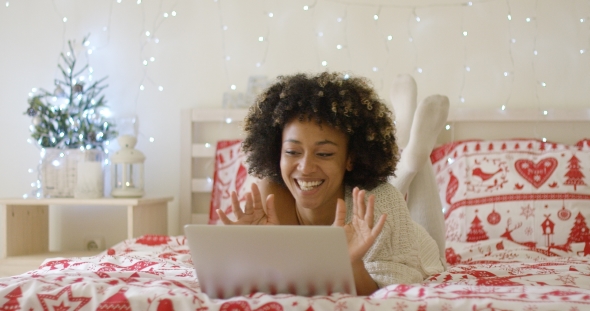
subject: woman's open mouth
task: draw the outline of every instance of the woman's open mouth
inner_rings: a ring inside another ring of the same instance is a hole
[[[299,187],[302,191],[308,191],[312,190],[317,187],[323,184],[324,180],[314,181],[304,181],[295,179]]]

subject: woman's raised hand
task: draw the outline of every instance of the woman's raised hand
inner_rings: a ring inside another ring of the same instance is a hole
[[[216,211],[221,221],[226,225],[280,225],[274,207],[274,195],[269,195],[266,200],[266,205],[267,209],[265,212],[260,192],[256,183],[253,183],[251,187],[251,192],[245,193],[246,201],[244,212],[242,210],[236,193],[234,190],[231,195],[232,199],[232,209],[237,221],[231,221],[222,210],[218,209]]]
[[[366,253],[373,244],[385,224],[386,214],[382,214],[374,226],[374,196],[370,195],[366,203],[365,200],[365,191],[355,187],[353,190],[353,215],[350,223],[346,224],[346,207],[345,203],[342,199],[338,199],[335,220],[333,225],[336,226],[344,227],[346,233],[348,244],[349,255],[352,263],[361,261]]]

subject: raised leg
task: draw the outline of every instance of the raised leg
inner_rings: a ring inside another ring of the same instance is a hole
[[[442,205],[439,194],[432,165],[427,161],[416,175],[410,185],[407,204],[410,212],[411,218],[423,227],[435,241],[439,249],[441,259],[445,262],[446,236],[444,217],[442,210]]]
[[[415,80],[409,74],[402,74],[397,76],[392,85],[390,92],[390,98],[393,108],[396,126],[396,134],[397,144],[400,149],[403,149],[407,146],[417,104],[417,89]]]
[[[396,118],[396,136],[398,145],[402,150],[400,160],[397,167],[396,176],[389,180],[402,194],[406,195],[407,203],[412,219],[425,228],[436,242],[439,249],[441,259],[445,262],[445,226],[439,194],[430,160],[430,154],[436,143],[436,140],[448,117],[449,102],[447,97],[439,95],[430,96],[416,105],[416,83],[410,75],[399,75],[393,83],[390,95]]]
[[[429,159],[437,138],[444,125],[448,115],[449,103],[447,96],[433,95],[428,97],[419,103],[414,114],[408,144],[402,151],[396,172],[396,177],[390,181],[403,195],[407,194],[410,184],[418,172]]]

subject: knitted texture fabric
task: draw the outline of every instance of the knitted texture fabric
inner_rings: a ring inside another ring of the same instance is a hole
[[[403,284],[420,283],[428,276],[445,271],[439,256],[439,251],[436,243],[425,230],[411,219],[404,197],[395,187],[388,183],[383,183],[371,191],[367,191],[366,198],[370,195],[375,195],[374,214],[375,223],[381,214],[387,214],[386,222],[380,234],[363,259],[367,270],[380,288],[392,284]],[[352,218],[352,189],[347,187],[345,193],[345,199],[347,210],[346,223],[350,222]]]

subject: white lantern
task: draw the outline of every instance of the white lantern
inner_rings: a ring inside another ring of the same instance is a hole
[[[142,152],[134,149],[137,142],[136,137],[129,135],[120,135],[117,140],[121,149],[111,156],[111,195],[114,197],[121,197],[125,198],[142,197],[144,194],[144,165],[145,157]]]

